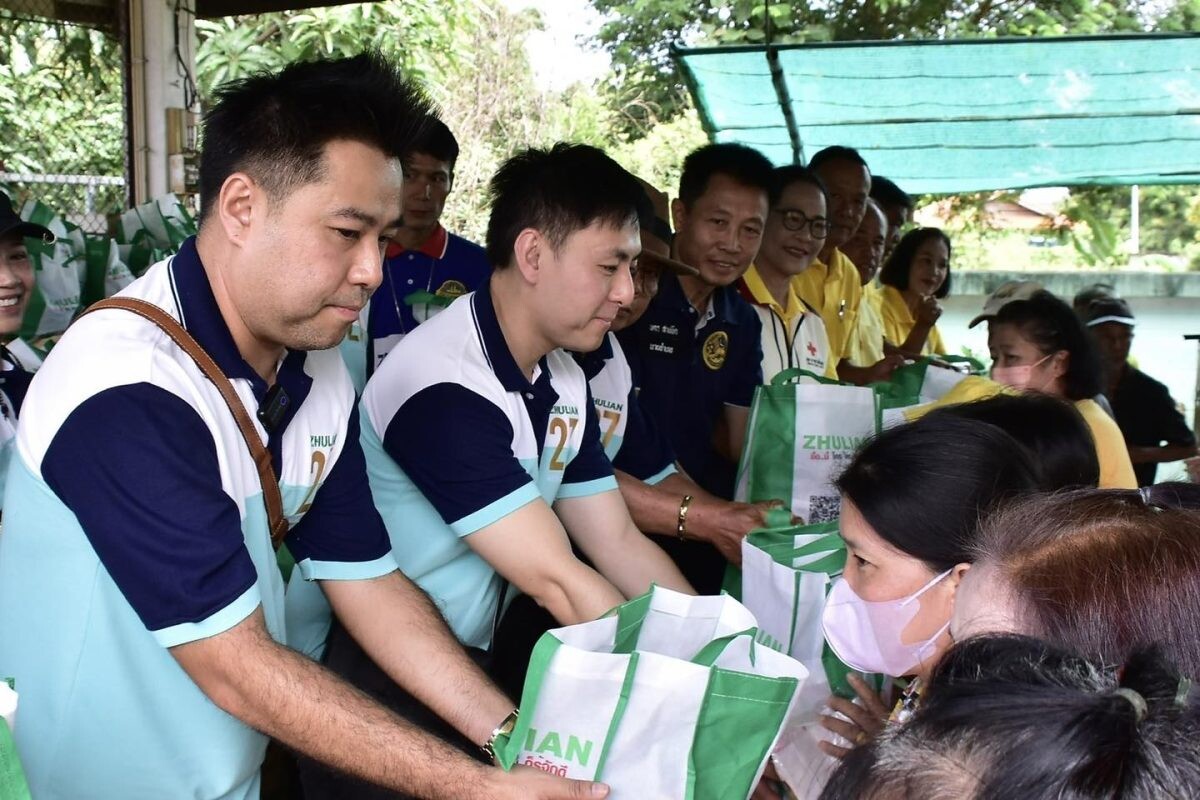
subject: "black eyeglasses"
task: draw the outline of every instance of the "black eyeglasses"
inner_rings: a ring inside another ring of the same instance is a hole
[[[781,215],[785,229],[795,232],[803,231],[806,227],[814,239],[825,239],[829,232],[830,224],[827,218],[823,217],[808,218],[801,210],[785,208],[772,209]]]

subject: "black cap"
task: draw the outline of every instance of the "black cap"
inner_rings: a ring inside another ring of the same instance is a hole
[[[51,243],[55,238],[53,233],[48,229],[40,225],[22,220],[14,210],[11,200],[4,192],[0,192],[0,238],[14,232],[28,238],[39,238]]]
[[[1110,322],[1114,322],[1130,326],[1135,326],[1134,315],[1128,303],[1123,299],[1113,296],[1094,299],[1087,307],[1083,315],[1086,326],[1090,327]]]

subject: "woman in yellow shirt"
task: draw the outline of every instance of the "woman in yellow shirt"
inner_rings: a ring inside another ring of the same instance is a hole
[[[906,233],[889,256],[880,273],[880,310],[886,340],[903,352],[914,355],[946,354],[946,349],[935,323],[943,312],[938,301],[948,296],[951,285],[950,263],[951,245],[948,236],[939,228],[920,228]]]
[[[1123,436],[1115,421],[1092,399],[1102,391],[1101,362],[1085,330],[1069,305],[1048,292],[1040,289],[1025,300],[1014,300],[1003,305],[989,321],[988,343],[993,363],[992,378],[999,383],[1026,391],[1039,391],[1066,399],[1074,403],[1091,431],[1100,465],[1100,488],[1138,488]]]

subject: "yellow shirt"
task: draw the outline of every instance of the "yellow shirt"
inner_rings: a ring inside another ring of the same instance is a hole
[[[1123,437],[1115,421],[1096,403],[1091,398],[1073,402],[1092,434],[1100,469],[1099,488],[1114,488],[1137,489],[1137,482]],[[938,407],[983,399],[1001,393],[1011,393],[1017,391],[980,376],[968,376],[945,395],[937,401],[905,410],[904,418],[911,421]]]
[[[829,360],[834,366],[847,356],[850,347],[851,337],[856,328],[862,294],[861,279],[856,267],[841,251],[834,248],[829,266],[815,258],[808,268],[793,279],[793,288],[800,299],[818,311],[825,325],[830,347]]]
[[[905,342],[917,322],[902,294],[899,290],[891,286],[883,286],[880,295],[880,308],[885,338],[893,345],[899,347]],[[946,354],[946,349],[938,328],[934,324],[921,351],[921,355]]]
[[[805,307],[796,293],[794,284],[789,284],[786,303],[786,308],[781,306],[767,288],[758,271],[756,265],[752,264],[742,276],[746,291],[743,296],[749,293],[747,299],[757,305],[769,307],[790,329],[791,324],[798,316],[804,312]]]
[[[857,324],[846,356],[852,365],[863,367],[870,367],[885,358],[883,344],[885,337],[880,308],[880,296],[878,290],[865,286],[859,308]]]
[[[1123,436],[1115,421],[1092,399],[1084,399],[1074,403],[1090,429],[1095,443],[1100,469],[1099,488],[1137,489],[1138,485]]]
[[[786,307],[781,306],[770,293],[753,264],[743,276],[738,285],[739,292],[753,307],[762,324],[762,367],[764,380],[768,381],[782,370],[795,367],[836,379],[835,364],[830,361],[827,335],[822,319],[797,297],[793,286],[789,285]]]

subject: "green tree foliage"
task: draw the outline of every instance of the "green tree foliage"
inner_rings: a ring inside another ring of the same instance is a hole
[[[119,176],[123,169],[120,47],[113,39],[96,30],[59,23],[17,20],[0,10],[0,163],[7,171],[39,173],[81,173]]]
[[[198,84],[203,95],[209,95],[218,84],[259,71],[277,69],[293,61],[347,55],[374,48],[401,65],[410,75],[428,82],[442,77],[473,54],[457,49],[497,15],[496,3],[485,0],[390,0],[376,2],[196,21],[199,49],[197,55]]]
[[[1197,207],[1196,186],[1140,186],[1139,218],[1140,232],[1140,251],[1152,253],[1177,253],[1200,240],[1200,215],[1195,214]],[[1126,235],[1130,228],[1131,216],[1131,189],[1127,187],[1082,187],[1072,190],[1070,201],[1063,212],[1071,219],[1110,225]]]
[[[538,88],[525,49],[526,34],[542,25],[536,12],[514,13],[498,0],[390,0],[382,3],[343,6],[196,22],[200,41],[197,59],[198,83],[204,98],[220,83],[264,69],[275,69],[293,60],[354,53],[372,46],[397,61],[414,77],[422,80],[441,109],[442,117],[458,138],[461,150],[443,223],[449,228],[480,241],[487,225],[487,183],[500,162],[524,146],[547,146],[561,140],[589,143],[610,150],[619,161],[644,178],[673,191],[683,155],[705,141],[696,114],[685,115],[632,143],[615,134],[617,126],[611,108],[593,87],[577,85],[559,91]]]
[[[0,172],[57,176],[61,175],[120,176],[124,173],[124,157],[121,48],[117,38],[100,30],[54,22],[18,18],[0,9]],[[69,212],[72,220],[91,230],[104,230],[106,214],[121,210],[125,203],[124,186],[79,184],[79,178],[24,179],[6,188],[18,202],[33,194],[53,207]]]
[[[674,41],[691,46],[777,44],[834,41],[1087,34],[1149,30],[1200,31],[1200,0],[1167,0],[1151,3],[1140,0],[809,0],[789,3],[743,0],[592,0],[593,6],[607,17],[598,39],[612,57],[614,70],[605,88],[618,113],[624,135],[632,139],[658,129],[664,121],[688,118],[692,103],[670,49]],[[1128,188],[1077,189],[1066,213],[1082,223],[1071,238],[1085,263],[1115,263],[1125,258],[1124,240],[1128,232]],[[1143,191],[1142,248],[1146,252],[1175,253],[1197,243],[1195,224],[1186,217],[1196,206],[1193,187],[1144,187]],[[997,196],[995,192],[963,194],[949,200],[951,225],[982,254],[998,232],[989,230],[982,208]]]

